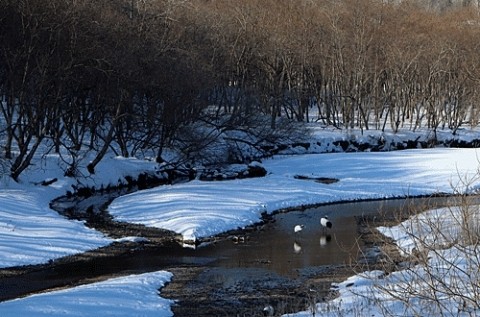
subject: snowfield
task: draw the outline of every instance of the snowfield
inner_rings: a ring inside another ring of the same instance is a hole
[[[258,222],[264,212],[270,213],[281,208],[332,202],[391,197],[399,197],[440,193],[475,192],[479,187],[479,149],[436,148],[432,149],[383,152],[313,154],[277,157],[262,162],[268,172],[267,177],[226,181],[204,182],[197,180],[187,183],[163,186],[117,198],[108,209],[116,219],[171,230],[183,235],[185,240],[193,240]],[[50,155],[45,160],[29,169],[18,184],[3,178],[0,186],[0,266],[5,267],[43,263],[61,257],[108,245],[115,240],[86,227],[81,221],[68,220],[49,208],[49,201],[63,194],[78,182],[64,177],[57,157]],[[170,316],[173,302],[160,297],[158,291],[172,276],[167,271],[124,277],[59,291],[51,292],[0,303],[0,316],[84,316],[88,315],[143,316]],[[337,285],[340,297],[329,303],[317,305],[317,310],[328,316],[356,316],[368,311],[373,315],[380,315],[386,311],[375,306],[380,299],[390,311],[401,315],[410,308],[379,291],[375,283],[381,282],[384,287],[391,287],[404,272],[395,273],[384,279],[383,272],[365,272]],[[82,184],[99,186],[119,183],[126,175],[136,175],[145,170],[154,171],[156,164],[146,161],[113,157],[104,160],[97,168],[97,173],[81,180]],[[327,184],[294,178],[298,175],[312,177],[338,178],[337,183]],[[395,227],[389,235],[400,240],[409,234]],[[459,299],[455,298],[445,304],[450,308],[463,304]],[[54,178],[58,180],[47,187],[38,185],[41,181]],[[466,261],[463,253],[456,253],[454,258]],[[300,312],[295,316],[310,316],[312,311]],[[438,260],[438,254],[431,254],[431,261]],[[374,295],[375,299],[365,298],[365,294]],[[382,229],[388,235],[390,229]],[[422,305],[420,300],[412,302]]]
[[[64,177],[61,168],[61,161],[57,155],[49,155],[42,160],[31,166],[27,173],[23,175],[19,184],[4,177],[0,182],[0,267],[6,267],[45,263],[50,260],[94,249],[111,244],[113,240],[96,231],[86,227],[83,222],[69,220],[49,208],[50,201],[73,190],[71,186],[94,186],[98,188],[102,185],[116,184],[126,176],[131,175],[137,175],[144,171],[154,171],[155,165],[150,162],[141,160],[113,157],[100,164],[99,170],[96,174],[80,180]],[[58,179],[49,186],[39,185],[43,180]]]
[[[45,263],[53,259],[93,249],[109,244],[113,241],[100,233],[86,227],[82,221],[70,221],[60,216],[48,207],[48,202],[45,191],[40,188],[36,190],[6,189],[0,190],[0,267],[8,267],[22,265]]]
[[[266,177],[255,179],[244,179],[216,182],[191,181],[187,183],[161,187],[137,192],[117,198],[109,207],[110,213],[118,220],[136,223],[172,230],[183,235],[185,240],[194,240],[260,221],[262,212],[272,212],[282,208],[331,202],[366,199],[426,195],[437,193],[451,193],[455,190],[468,191],[474,190],[479,183],[475,178],[479,164],[477,150],[473,149],[444,149],[410,150],[376,153],[371,152],[318,154],[278,157],[264,161],[263,165],[269,173]],[[295,179],[296,175],[312,177],[322,177],[335,178],[340,181],[332,184],[324,184],[309,180]],[[472,184],[464,184],[465,179],[471,180]]]
[[[407,265],[404,269],[388,274],[381,270],[367,271],[351,277],[345,281],[334,285],[340,296],[332,301],[315,305],[316,313],[326,317],[348,316],[479,316],[480,308],[477,301],[479,289],[480,275],[479,269],[480,265],[478,238],[478,224],[479,210],[477,206],[465,208],[456,207],[435,209],[416,215],[394,227],[381,227],[377,229],[385,235],[394,239],[402,254],[409,255],[417,251],[423,251],[424,255],[418,265]],[[465,215],[474,220],[475,227],[470,228],[477,234],[466,234]],[[298,317],[313,316],[312,311],[307,311],[288,316]]]
[[[116,278],[101,282],[76,287],[72,289],[55,291],[47,293],[34,295],[24,298],[0,303],[0,312],[2,317],[35,316],[80,316],[139,316],[146,317],[150,316],[161,317],[173,316],[170,307],[175,303],[171,300],[163,299],[158,295],[158,289],[171,279],[172,274],[164,271],[155,272]]]

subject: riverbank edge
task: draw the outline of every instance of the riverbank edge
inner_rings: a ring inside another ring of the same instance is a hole
[[[139,248],[156,248],[160,245],[174,242],[181,243],[178,235],[167,230],[145,228],[151,235],[146,239],[120,241],[101,248],[53,260],[43,264],[20,266],[0,269],[0,279],[13,279],[28,274],[40,274],[57,270],[78,263],[86,263],[94,261],[99,258],[113,258],[128,254]],[[217,235],[200,239],[199,245],[225,239],[230,239],[232,236],[257,230],[272,220],[275,215],[287,212],[337,204],[368,201],[376,201],[402,199],[448,197],[455,197],[459,195],[438,193],[437,194],[427,195],[366,199],[344,200],[332,202],[305,205],[280,209],[268,214],[263,214],[261,221],[243,228],[227,231]],[[358,259],[350,265],[332,267],[326,276],[318,276],[308,280],[321,289],[330,289],[332,283],[342,281],[362,269],[373,269],[381,265],[384,269],[384,264],[372,259]],[[377,247],[381,244],[385,245],[386,238],[375,231],[375,226],[386,225],[396,225],[401,219],[384,221],[377,219],[366,219],[357,217],[357,229],[361,234],[364,245],[370,247]],[[73,283],[69,281],[57,281],[57,284],[43,289],[39,289],[13,296],[3,295],[1,301],[24,297],[38,293],[48,292],[53,290],[69,288],[81,285],[108,279],[119,275],[107,275],[99,277],[78,280]],[[182,288],[182,283],[189,282],[184,276],[192,276],[192,272],[199,272],[207,266],[193,266],[187,267],[179,267],[173,266],[164,268],[176,272],[172,280],[165,288],[177,288],[176,294],[180,294],[177,290]],[[121,228],[123,234],[130,232],[139,232],[139,225],[124,223],[118,224],[112,228]],[[333,293],[327,297],[322,295],[322,301],[335,297]],[[394,247],[388,246],[388,252],[396,252]],[[299,293],[294,295],[305,297],[308,295]],[[365,249],[364,255],[368,253]],[[186,293],[187,297],[192,295]],[[393,257],[390,253],[388,257]],[[161,296],[165,296],[164,291]]]

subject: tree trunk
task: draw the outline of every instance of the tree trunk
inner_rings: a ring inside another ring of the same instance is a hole
[[[102,147],[93,160],[87,165],[87,169],[90,174],[95,174],[95,168],[105,155],[113,139],[114,132],[115,130],[115,126],[120,118],[121,110],[121,101],[117,106],[115,117],[113,119],[110,127],[106,137],[104,138],[104,142]]]
[[[11,172],[10,176],[16,181],[18,181],[18,178],[23,171],[30,165],[32,159],[43,139],[43,138],[44,137],[41,136],[37,137],[36,141],[30,150],[25,150],[21,156],[17,157],[17,158],[11,168]]]

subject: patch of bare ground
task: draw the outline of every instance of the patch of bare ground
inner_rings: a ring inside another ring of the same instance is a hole
[[[279,315],[304,310],[311,304],[319,300],[323,300],[334,295],[330,289],[330,283],[334,280],[341,280],[342,267],[325,269],[324,276],[302,276],[297,279],[290,279],[273,275],[265,274],[265,272],[252,270],[248,272],[217,268],[193,267],[183,267],[170,270],[174,275],[173,281],[161,290],[162,296],[168,298],[177,300],[177,304],[173,308],[174,316],[264,316],[263,308],[269,304],[275,309],[275,315]],[[231,274],[228,281],[218,280],[214,277],[220,275]]]

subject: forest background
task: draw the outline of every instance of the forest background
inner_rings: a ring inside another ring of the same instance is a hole
[[[16,180],[27,167],[38,150],[61,153],[66,175],[76,176],[81,160],[94,152],[94,156],[87,164],[91,174],[109,148],[124,156],[149,156],[160,162],[164,162],[167,149],[177,149],[177,162],[211,164],[222,161],[245,162],[252,158],[242,149],[249,147],[260,156],[275,144],[297,142],[308,132],[303,127],[313,122],[342,129],[380,130],[429,129],[433,145],[437,129],[450,129],[454,134],[460,126],[476,127],[480,120],[480,16],[477,3],[470,1],[441,1],[309,0],[284,1],[172,0],[68,0],[0,0],[0,160],[3,172]],[[223,155],[214,155],[217,143],[221,138]]]

